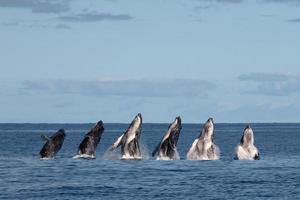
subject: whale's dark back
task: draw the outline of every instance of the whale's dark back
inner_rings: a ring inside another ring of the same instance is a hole
[[[181,129],[182,129],[181,120],[181,118],[180,117],[176,117],[178,121],[178,124],[170,130],[172,123],[169,126],[167,131],[170,131],[169,139],[168,137],[165,141],[162,141],[164,137],[163,135],[163,137],[159,144],[157,146],[152,153],[153,158],[157,152],[161,150],[162,152],[166,152],[166,156],[173,158],[175,154],[175,149],[177,145]]]
[[[104,129],[103,123],[104,122],[100,121],[96,124],[96,126],[91,129],[86,135],[82,142],[81,142],[79,146],[78,151],[79,154],[83,154],[94,155],[95,153],[96,148],[99,143],[101,139],[102,133],[103,135]]]
[[[63,144],[65,136],[65,132],[64,129],[60,129],[53,135],[48,139],[46,143],[41,150],[40,153],[41,158],[51,158],[55,157],[55,156],[61,148]]]

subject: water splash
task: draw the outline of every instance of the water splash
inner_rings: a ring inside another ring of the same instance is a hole
[[[148,148],[141,142],[140,143],[141,156],[132,156],[122,155],[120,148],[112,150],[110,149],[112,148],[108,148],[105,152],[102,158],[105,160],[121,160],[119,159],[128,160],[146,160],[150,159],[149,152]]]
[[[156,160],[180,160],[180,156],[176,148],[174,150],[174,154],[173,158],[171,158],[167,156],[157,156]]]
[[[93,155],[83,154],[79,154],[81,155],[76,155],[71,158],[75,159],[93,159],[97,158]]]
[[[54,160],[54,157],[40,157],[42,158],[38,158],[41,160]]]
[[[102,159],[107,160],[120,160],[121,158],[121,154],[120,149],[111,150],[110,148],[105,151],[103,157],[102,155]]]
[[[143,142],[140,142],[140,147],[142,159],[147,160],[151,159],[150,158],[149,150]]]

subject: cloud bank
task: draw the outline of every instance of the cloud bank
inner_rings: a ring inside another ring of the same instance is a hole
[[[146,80],[28,80],[24,82],[21,91],[26,92],[35,92],[55,94],[74,94],[94,96],[122,96],[145,97],[187,97],[202,96],[207,95],[208,92],[215,89],[217,87],[212,83],[207,81],[201,80],[179,79],[157,80],[152,80],[148,79]]]
[[[106,13],[88,12],[90,13],[85,13],[69,15],[65,16],[58,17],[58,19],[59,19],[66,22],[93,22],[107,20],[116,21],[125,20],[129,20],[133,19],[133,17],[127,14],[116,14]]]
[[[247,83],[247,88],[244,92],[251,93],[260,94],[274,96],[287,96],[300,93],[300,76],[298,75],[277,74],[267,73],[253,73],[249,74],[241,75],[238,78],[239,80]]]
[[[264,0],[262,1],[266,2],[281,3],[300,3],[300,0]]]
[[[244,1],[245,0],[201,0],[200,1],[205,2],[209,2],[224,3],[240,3]]]
[[[295,19],[291,19],[287,20],[288,22],[299,23],[300,23],[300,18],[293,18]]]
[[[246,0],[197,0],[201,2],[218,3],[240,3],[248,1]],[[300,0],[260,0],[257,2],[273,3],[294,3],[299,4],[300,2]],[[247,0],[250,1],[251,3],[251,0]]]
[[[230,5],[239,5],[243,3],[246,3],[253,2],[253,0],[197,0],[197,2],[201,4],[194,7],[194,11],[201,11],[213,7],[211,6]],[[300,0],[258,0],[254,2],[258,4],[280,4],[284,5],[285,4],[291,6],[300,6]]]
[[[25,8],[29,9],[34,13],[61,13],[66,12],[70,10],[70,0],[62,0],[64,1],[58,0],[0,0],[0,7],[4,7],[21,8]]]

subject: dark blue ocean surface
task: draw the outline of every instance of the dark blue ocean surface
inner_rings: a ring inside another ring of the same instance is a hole
[[[105,124],[105,130],[97,150],[97,158],[93,160],[77,160],[72,158],[76,153],[79,144],[87,132],[94,124],[0,124],[0,199],[119,199],[253,199],[300,199],[300,124],[252,124],[255,136],[256,145],[260,151],[261,161],[233,161],[234,150],[242,135],[245,124],[215,124],[215,141],[221,151],[220,161],[191,161],[185,160],[186,154],[193,141],[199,134],[202,124],[184,124],[179,140],[178,149],[181,159],[177,161],[158,161],[151,158],[150,154],[162,137],[169,124],[143,124],[141,139],[147,158],[141,161],[108,160],[103,158],[107,149],[122,132],[127,128],[128,124]],[[60,128],[64,128],[67,135],[62,149],[54,160],[40,160],[38,154],[44,143],[39,135],[44,134],[51,135]]]

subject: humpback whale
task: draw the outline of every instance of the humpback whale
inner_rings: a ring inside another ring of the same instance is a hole
[[[43,147],[40,152],[40,157],[43,158],[54,158],[57,153],[61,148],[63,144],[65,136],[66,136],[64,129],[59,129],[55,134],[50,137],[48,137],[44,135],[42,135],[42,138],[47,141]]]
[[[84,139],[83,140],[79,145],[77,155],[73,158],[84,158],[91,159],[95,158],[95,154],[96,148],[99,143],[104,130],[103,122],[102,121],[98,121],[95,126],[86,134]]]
[[[199,136],[199,137],[195,139],[187,154],[187,159],[192,160],[215,160],[219,159],[219,151],[218,147],[214,143],[214,126],[213,119],[209,118],[204,125],[202,131]]]
[[[181,124],[181,119],[178,115],[178,117],[176,117],[174,121],[170,124],[168,129],[161,141],[157,146],[153,152],[152,154],[153,158],[157,153],[157,160],[176,160],[180,159],[176,148],[180,132],[182,127]]]
[[[254,136],[252,128],[248,125],[247,125],[244,130],[244,132],[239,144],[237,145],[236,150],[236,154],[235,159],[240,160],[259,160],[260,158],[259,152],[254,143]]]
[[[120,136],[108,150],[112,151],[121,146],[121,149],[122,159],[142,159],[141,154],[139,142],[141,132],[142,116],[139,112],[133,120],[129,126],[125,133]]]

